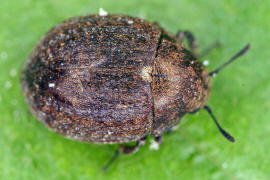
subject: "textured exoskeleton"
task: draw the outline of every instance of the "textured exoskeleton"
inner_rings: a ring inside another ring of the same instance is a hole
[[[32,112],[50,129],[67,137],[81,141],[97,143],[121,143],[140,140],[148,134],[157,137],[177,124],[184,115],[204,106],[209,95],[209,76],[201,63],[187,50],[183,47],[181,41],[157,25],[138,18],[116,15],[103,16],[93,15],[88,16],[72,18],[56,26],[45,35],[33,51],[26,64],[22,74],[22,85],[23,91]]]

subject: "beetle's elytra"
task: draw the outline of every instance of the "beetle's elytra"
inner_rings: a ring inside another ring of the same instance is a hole
[[[45,35],[32,53],[25,65],[22,75],[22,89],[32,112],[40,120],[49,128],[67,137],[81,141],[97,143],[121,143],[133,141],[139,142],[136,147],[140,146],[147,135],[155,136],[158,142],[162,134],[178,124],[179,120],[188,112],[193,112],[205,106],[210,91],[209,74],[201,63],[197,60],[193,53],[187,50],[182,44],[183,36],[187,37],[192,48],[195,48],[193,36],[188,32],[179,33],[176,37],[169,33],[159,26],[140,19],[127,16],[115,15],[102,16],[93,15],[88,16],[72,18],[56,26]],[[124,148],[122,152],[127,153],[132,151],[128,148]]]

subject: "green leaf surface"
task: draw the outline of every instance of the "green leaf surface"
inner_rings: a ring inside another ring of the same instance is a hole
[[[270,7],[270,1],[240,0],[213,1],[207,0],[173,0],[169,1],[161,0],[95,0],[2,0],[0,7],[0,140],[0,179],[6,180],[13,179],[58,179],[111,179],[120,180],[145,179],[149,180],[178,179],[219,179],[262,180],[270,179],[270,141],[268,136],[270,131]],[[64,20],[71,17],[97,13],[101,7],[110,13],[125,14],[142,17],[153,22],[157,22],[169,31],[175,33],[180,29],[188,29],[195,34],[199,44],[200,51],[218,39],[223,45],[200,60],[210,60],[209,71],[213,69],[224,62],[248,43],[252,46],[248,53],[223,71],[217,77],[212,79],[212,88],[211,97],[208,103],[212,108],[215,115],[224,128],[233,134],[237,143],[231,144],[222,137],[206,112],[202,111],[195,115],[188,115],[183,118],[178,129],[173,133],[165,135],[163,144],[158,151],[149,150],[149,142],[134,155],[127,156],[121,155],[105,174],[101,172],[102,168],[113,155],[117,145],[99,145],[76,142],[62,137],[48,130],[30,114],[21,92],[19,81],[22,67],[36,43],[51,27]]]

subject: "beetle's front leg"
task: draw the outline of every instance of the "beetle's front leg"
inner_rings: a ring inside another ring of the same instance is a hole
[[[176,33],[176,37],[179,41],[184,42],[182,41],[186,38],[188,42],[188,44],[194,57],[198,58],[202,57],[207,54],[212,50],[222,45],[221,44],[221,43],[217,41],[207,47],[200,53],[197,52],[197,45],[198,45],[197,41],[194,36],[190,31],[178,31],[177,35]]]
[[[176,38],[182,42],[184,42],[182,41],[186,38],[188,42],[188,44],[191,49],[192,54],[196,57],[198,56],[197,52],[196,48],[197,50],[197,44],[198,44],[193,34],[189,31],[178,31],[177,35],[176,33]]]

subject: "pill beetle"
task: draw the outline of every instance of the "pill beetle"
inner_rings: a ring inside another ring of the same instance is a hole
[[[197,61],[195,49],[196,43],[191,33],[187,31],[180,32],[174,36],[159,26],[141,19],[122,15],[110,15],[104,16],[92,15],[72,18],[52,28],[40,41],[28,59],[23,70],[21,81],[23,92],[32,113],[50,129],[66,137],[81,141],[104,144],[115,143],[138,142],[135,146],[121,145],[118,152],[122,152],[126,154],[134,152],[144,143],[147,135],[153,136],[158,143],[163,142],[161,138],[163,133],[172,129],[186,113],[195,112],[204,107],[215,121],[223,135],[233,142],[235,140],[220,127],[210,109],[206,104],[210,90],[209,77],[219,71],[225,65],[209,74],[201,63]],[[182,44],[184,38],[188,39],[191,51],[187,50]],[[227,63],[231,62],[246,51],[249,45]]]

